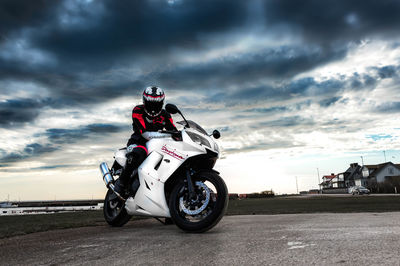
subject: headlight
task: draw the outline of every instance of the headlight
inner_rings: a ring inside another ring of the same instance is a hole
[[[192,132],[190,132],[186,131],[186,132],[188,135],[192,140],[193,141],[198,144],[200,144],[208,147],[211,148],[211,146],[208,140],[201,136]]]

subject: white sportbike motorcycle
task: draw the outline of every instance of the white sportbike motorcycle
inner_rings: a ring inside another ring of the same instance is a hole
[[[105,162],[101,163],[100,168],[105,183],[108,189],[104,202],[104,215],[106,222],[112,226],[121,226],[128,222],[132,215],[147,216],[158,218],[170,218],[181,229],[188,232],[204,232],[215,226],[222,219],[228,204],[228,191],[226,185],[217,171],[212,170],[219,155],[219,149],[217,144],[205,130],[193,121],[187,121],[175,105],[167,104],[165,109],[172,114],[179,113],[185,121],[177,123],[184,125],[184,129],[178,132],[163,131],[159,132],[148,132],[143,136],[149,140],[146,144],[148,151],[148,156],[138,169],[137,174],[138,178],[134,178],[129,187],[129,197],[126,199],[114,191],[114,177],[119,176],[126,163],[126,148],[116,152],[114,165],[110,170]],[[220,133],[215,129],[212,135],[216,139],[220,137]]]

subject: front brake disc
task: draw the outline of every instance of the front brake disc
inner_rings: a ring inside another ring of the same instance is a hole
[[[180,199],[179,203],[180,207],[183,211],[185,213],[189,215],[196,215],[202,212],[207,206],[209,202],[210,198],[210,190],[204,183],[200,181],[196,181],[195,185],[201,190],[206,192],[206,198],[203,202],[202,200],[202,205],[198,208],[194,210],[191,210],[187,207],[190,207],[190,203],[184,201],[183,197],[180,197]]]

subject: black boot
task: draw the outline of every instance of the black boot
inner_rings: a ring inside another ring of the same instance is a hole
[[[122,179],[117,179],[114,185],[114,191],[124,198],[125,198],[127,193],[126,192],[126,185],[120,180]]]
[[[129,194],[128,189],[132,180],[131,176],[133,175],[135,165],[132,164],[131,157],[129,161],[129,158],[128,161],[125,167],[122,171],[114,186],[115,186],[114,190],[122,196],[122,197],[127,198],[128,194]]]
[[[132,182],[131,187],[131,196],[134,198],[138,189],[140,185],[139,178],[138,179],[137,169],[135,169],[132,174],[131,177]]]

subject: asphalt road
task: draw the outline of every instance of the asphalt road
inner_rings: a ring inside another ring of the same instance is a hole
[[[28,265],[49,264],[87,265],[211,265],[317,265],[400,265],[400,212],[391,213],[310,214],[263,215],[247,216],[232,216],[224,217],[220,224],[210,231],[202,234],[191,234],[183,233],[174,225],[165,226],[153,219],[132,221],[122,228],[111,228],[107,226],[90,227],[37,233],[0,240],[0,265]]]

